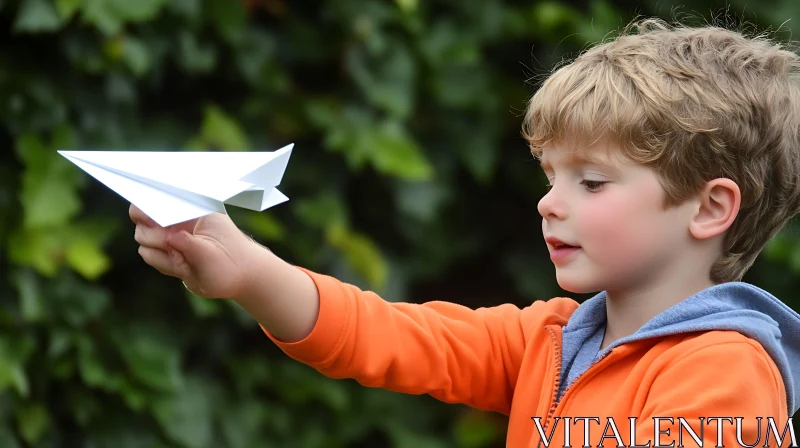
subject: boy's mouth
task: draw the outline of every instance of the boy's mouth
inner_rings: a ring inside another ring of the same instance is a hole
[[[580,248],[579,246],[565,245],[555,245],[557,246],[552,246],[551,251],[552,252],[558,252],[575,250]]]
[[[580,246],[571,245],[564,242],[556,238],[552,237],[546,237],[545,240],[554,250],[576,248],[580,248]]]

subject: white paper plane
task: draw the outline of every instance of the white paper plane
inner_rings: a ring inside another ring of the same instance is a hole
[[[294,145],[290,144],[278,150],[270,152],[200,152],[120,151],[57,151],[99,181],[138,207],[158,224],[164,227],[201,217],[214,212],[226,213],[225,204],[261,211],[287,201],[288,197],[274,188],[280,184]]]

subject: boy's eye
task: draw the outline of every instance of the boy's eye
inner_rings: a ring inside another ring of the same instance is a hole
[[[585,186],[589,191],[596,191],[605,184],[609,182],[603,181],[587,180],[585,179],[580,182],[580,184]],[[549,191],[553,188],[553,184],[549,183],[545,185],[546,190]]]
[[[592,191],[594,191],[598,189],[603,185],[607,183],[608,182],[603,181],[599,181],[589,180],[584,179],[581,183],[582,185],[586,186],[587,190]]]

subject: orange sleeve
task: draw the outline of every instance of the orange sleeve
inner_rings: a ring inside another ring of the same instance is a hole
[[[790,430],[786,428],[788,417],[786,395],[779,371],[767,353],[756,342],[743,338],[743,342],[731,341],[706,347],[677,359],[661,372],[652,384],[641,417],[637,419],[636,432],[637,444],[643,445],[650,441],[652,446],[678,444],[678,434],[682,431],[682,445],[688,447],[718,447],[718,424],[722,425],[721,435],[724,446],[753,446],[764,447],[769,425],[768,418],[772,417],[778,436],[784,437],[780,446],[791,446]],[[686,429],[680,425],[679,417],[683,417],[702,442],[699,446]],[[769,447],[778,447],[774,429],[769,429]],[[741,417],[741,444],[737,439],[736,417]],[[661,417],[659,425],[662,434],[657,441],[655,431],[656,417]],[[674,423],[662,418],[673,418]],[[761,420],[759,429],[758,416]]]
[[[304,340],[288,343],[278,340],[265,329],[265,333],[290,357],[313,367],[327,376],[335,378],[353,378],[363,385],[412,394],[428,394],[440,400],[508,414],[519,368],[530,336],[533,321],[545,322],[544,315],[574,310],[577,304],[566,299],[538,301],[522,310],[510,304],[474,310],[457,304],[436,301],[423,304],[397,303],[387,302],[373,292],[365,291],[331,277],[300,268],[314,280],[320,293],[319,317],[311,333]],[[543,343],[546,331],[539,331],[539,340]]]

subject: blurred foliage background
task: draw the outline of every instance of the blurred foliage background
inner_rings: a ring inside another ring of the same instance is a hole
[[[317,2],[206,0],[0,0],[0,142],[0,341],[0,447],[413,447],[503,447],[506,421],[500,416],[440,403],[427,396],[407,396],[328,379],[286,357],[265,338],[252,319],[230,303],[193,297],[176,279],[162,276],[139,259],[127,202],[55,153],[58,149],[197,150],[273,150],[292,142],[297,144],[281,188],[292,200],[261,214],[231,207],[234,222],[287,260],[376,291],[391,301],[450,300],[474,307],[512,301],[520,306],[561,294],[543,242],[536,204],[546,183],[519,134],[525,102],[553,65],[629,22],[637,14],[672,19],[686,12],[707,19],[726,13],[763,27],[782,28],[786,38],[800,12],[797,0],[726,3],[697,0],[686,6],[667,0],[639,2],[602,0],[516,1],[325,0]],[[800,288],[800,235],[791,227],[772,242],[745,280],[766,288],[797,308]]]

